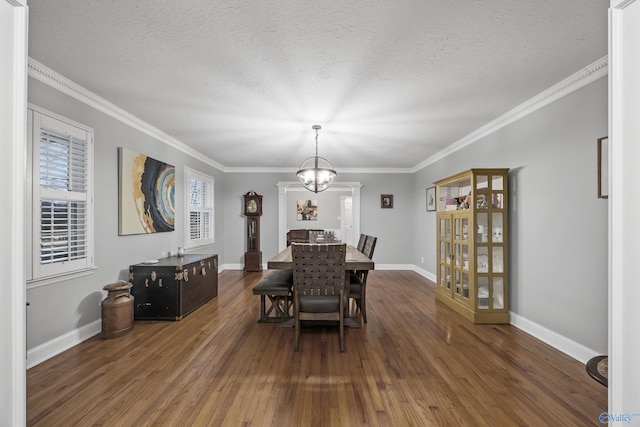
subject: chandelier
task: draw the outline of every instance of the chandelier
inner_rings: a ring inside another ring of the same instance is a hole
[[[296,174],[303,186],[310,191],[317,193],[326,190],[332,183],[337,174],[330,162],[324,158],[318,156],[318,131],[322,127],[319,125],[313,125],[311,128],[315,130],[316,134],[315,138],[316,148],[315,156],[307,159],[302,163]]]

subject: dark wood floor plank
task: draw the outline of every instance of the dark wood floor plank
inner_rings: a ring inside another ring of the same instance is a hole
[[[434,284],[411,271],[371,271],[367,282],[368,323],[361,328],[345,330],[346,352],[340,354],[337,327],[303,327],[300,352],[293,352],[293,329],[259,322],[259,298],[250,292],[263,273],[224,271],[219,278],[219,296],[178,322],[137,321],[131,334],[110,341],[95,337],[27,371],[28,426],[74,425],[83,426],[273,426],[296,425],[321,426],[373,426],[406,425],[426,426],[529,425],[600,425],[597,416],[607,408],[607,389],[589,377],[582,364],[510,325],[474,325],[434,299]]]

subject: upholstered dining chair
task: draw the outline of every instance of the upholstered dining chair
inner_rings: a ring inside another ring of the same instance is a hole
[[[295,328],[294,350],[299,351],[301,321],[311,320],[338,321],[340,352],[345,352],[344,339],[344,297],[345,275],[346,244],[299,244],[293,243],[291,247],[292,259],[294,265],[293,274],[294,306]]]
[[[351,273],[349,279],[349,297],[354,299],[357,308],[359,308],[362,314],[363,323],[367,323],[366,306],[366,283],[368,275],[368,270],[358,271]],[[362,251],[368,258],[372,259],[374,251],[377,241],[377,237],[367,235],[365,241],[364,247]]]

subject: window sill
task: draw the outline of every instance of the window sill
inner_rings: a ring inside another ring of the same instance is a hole
[[[211,246],[215,244],[215,239],[208,239],[210,240],[196,242],[192,241],[185,243],[185,248],[186,250],[190,250],[207,246]]]
[[[50,285],[86,276],[92,275],[97,268],[96,266],[84,269],[75,271],[70,273],[66,273],[37,279],[27,280],[26,285],[27,290]]]

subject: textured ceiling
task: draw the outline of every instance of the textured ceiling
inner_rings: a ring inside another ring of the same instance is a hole
[[[322,1],[290,0],[174,1],[158,0],[30,0],[29,56],[228,168],[295,168],[315,151],[313,124],[320,124],[319,155],[329,158],[340,173],[340,168],[412,168],[444,148],[607,54],[607,0],[464,0]]]

